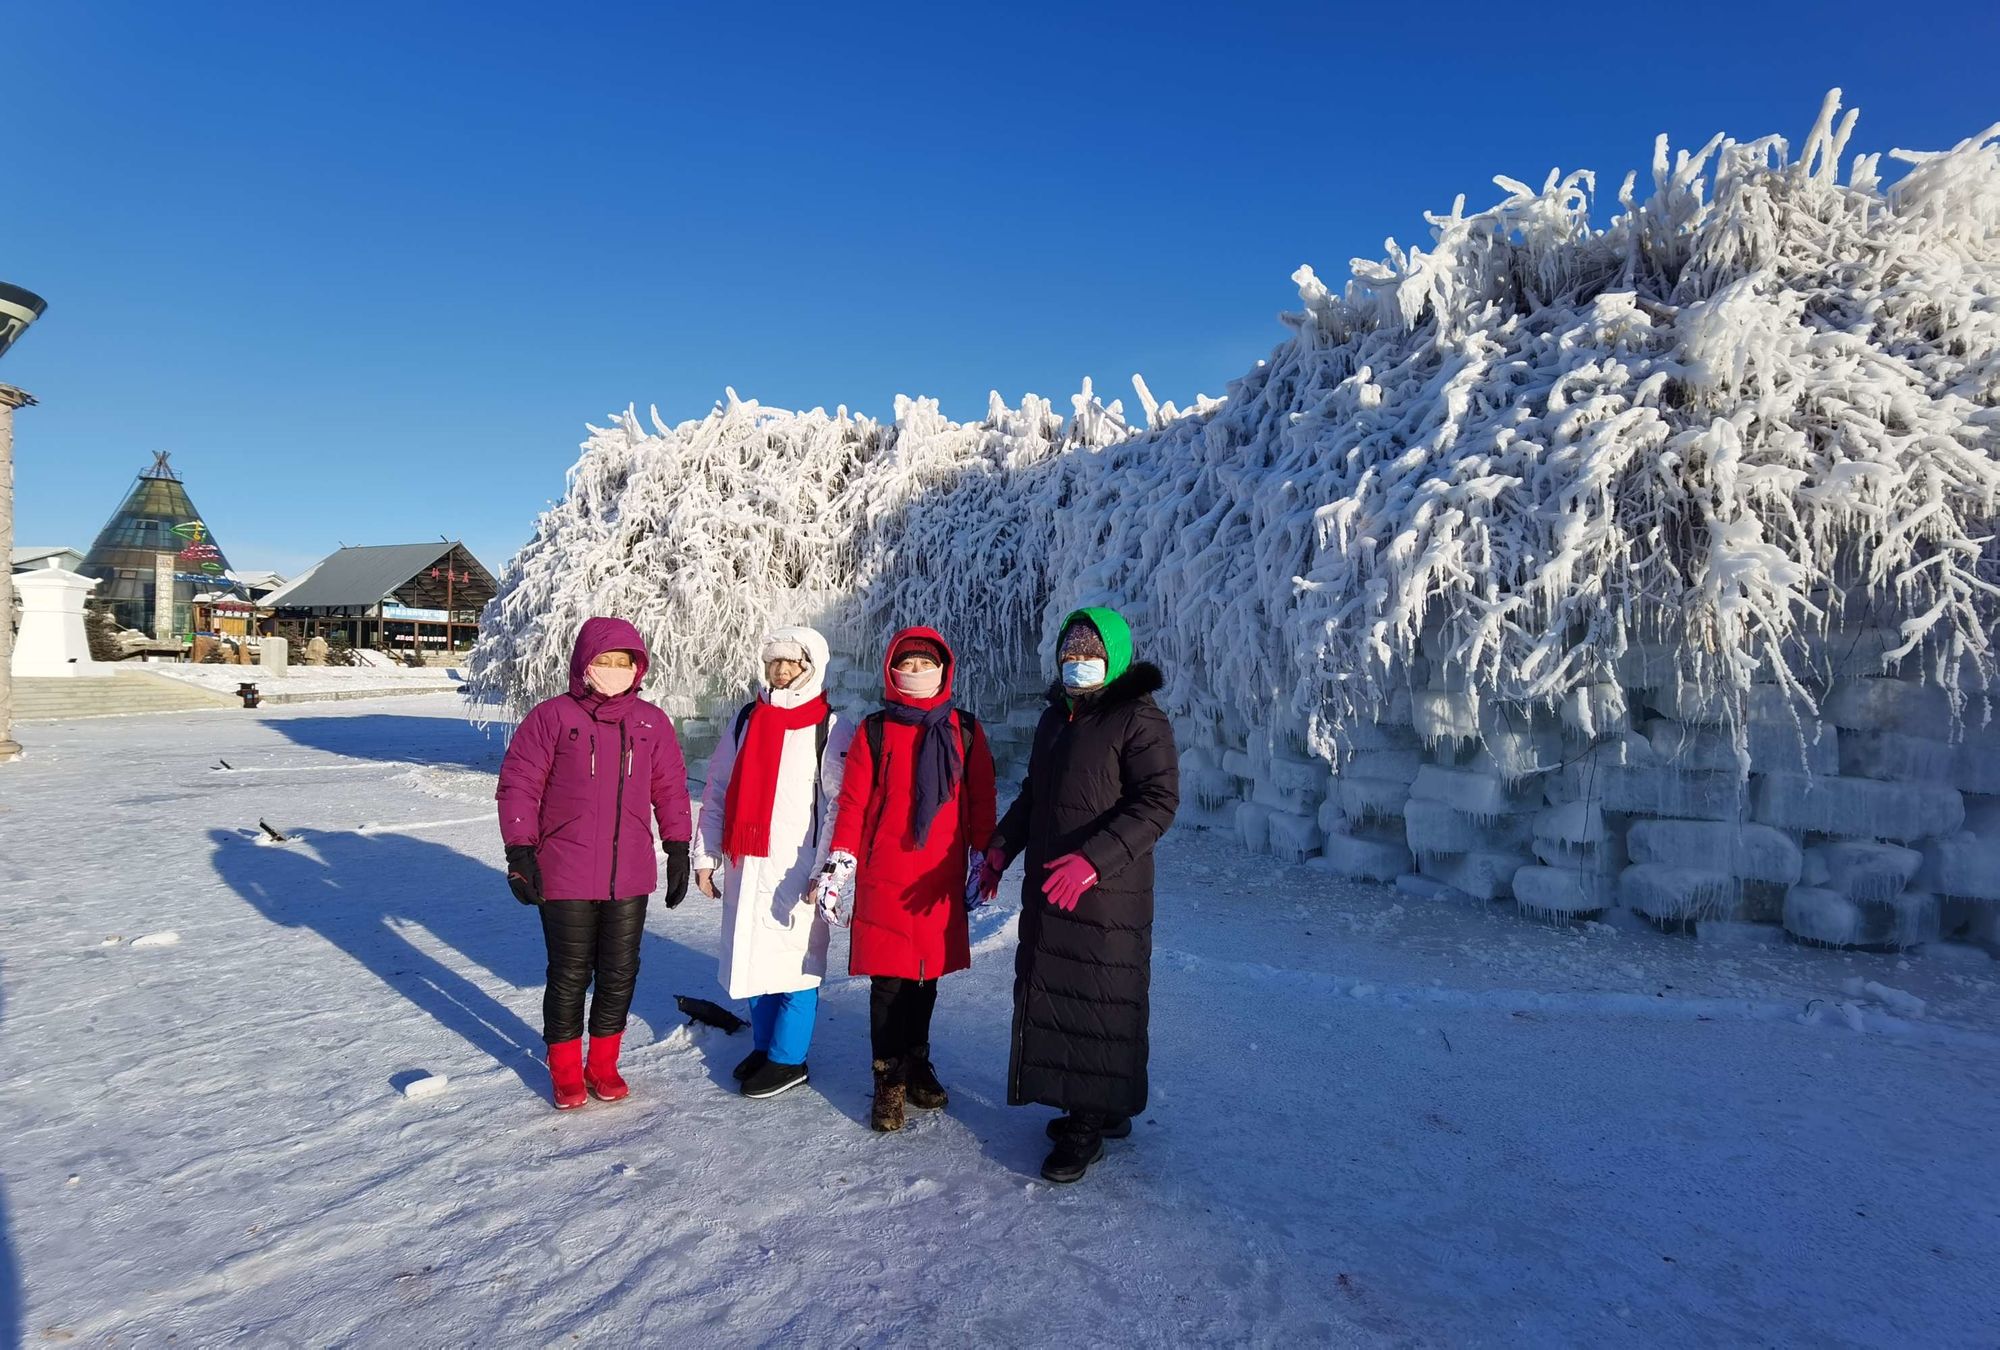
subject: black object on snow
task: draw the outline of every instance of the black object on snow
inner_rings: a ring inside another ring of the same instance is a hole
[[[676,995],[675,1002],[680,1011],[694,1021],[718,1028],[732,1034],[749,1024],[728,1010],[708,1000],[692,996]]]

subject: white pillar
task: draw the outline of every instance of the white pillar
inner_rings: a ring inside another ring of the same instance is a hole
[[[16,759],[21,755],[21,746],[12,739],[13,695],[11,665],[13,646],[13,587],[11,583],[11,556],[13,541],[13,491],[12,420],[14,408],[33,404],[32,396],[11,386],[0,385],[0,764]]]
[[[27,571],[12,580],[22,602],[21,628],[11,658],[11,674],[17,678],[110,676],[113,670],[92,661],[84,621],[84,602],[99,582],[61,569]]]

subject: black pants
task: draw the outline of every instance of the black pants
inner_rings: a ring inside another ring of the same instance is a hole
[[[931,1022],[937,995],[937,980],[872,977],[870,999],[872,1052],[875,1059],[887,1061],[904,1057],[913,1052],[928,1054]]]
[[[625,1027],[635,985],[648,896],[612,901],[550,900],[539,905],[548,955],[547,980],[544,999],[544,1039],[551,1045],[583,1036],[585,991],[596,983],[590,1007],[589,1030],[592,1037],[618,1035]]]

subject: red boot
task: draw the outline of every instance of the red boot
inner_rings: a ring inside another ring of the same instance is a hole
[[[583,1061],[583,1041],[579,1038],[548,1045],[548,1064],[551,1074],[554,1104],[559,1111],[581,1107],[587,1099]]]
[[[622,1039],[622,1032],[608,1036],[594,1036],[590,1039],[587,1064],[584,1071],[584,1079],[590,1093],[603,1101],[614,1101],[628,1097],[629,1087],[616,1070]]]

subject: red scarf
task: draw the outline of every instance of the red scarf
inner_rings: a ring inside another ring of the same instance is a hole
[[[829,715],[828,701],[824,693],[795,708],[780,708],[760,699],[753,707],[735,759],[725,799],[723,851],[732,863],[746,857],[768,857],[770,853],[770,829],[785,734],[789,731],[816,725]]]

